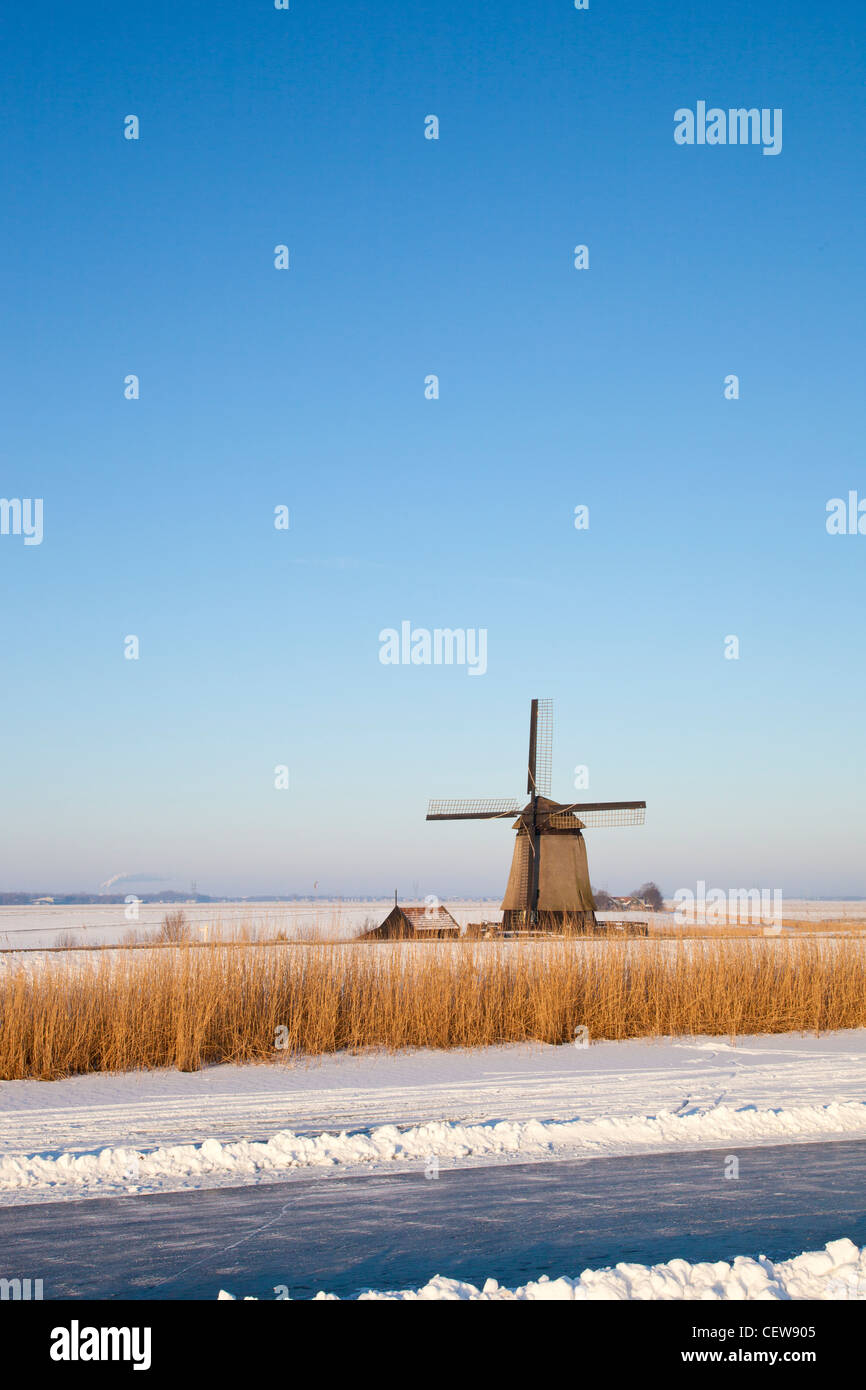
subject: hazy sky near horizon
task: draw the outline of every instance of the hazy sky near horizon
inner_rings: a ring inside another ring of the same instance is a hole
[[[588,832],[592,882],[622,892],[651,877],[663,887],[780,887],[789,896],[866,894],[864,535],[828,535],[827,501],[865,493],[863,365],[863,11],[861,5],[637,4],[420,4],[190,5],[18,7],[6,16],[0,113],[4,174],[0,497],[44,499],[42,544],[0,534],[4,743],[0,888],[92,890],[115,873],[140,874],[206,892],[496,894],[504,888],[514,838],[506,824],[426,824],[426,798],[521,794],[531,696],[555,699],[553,795],[572,798],[575,766],[589,767],[588,799],[647,799],[646,827]],[[783,110],[783,150],[674,143],[674,112],[698,104]],[[380,631],[411,627],[486,630],[487,667],[381,664]],[[589,246],[589,269],[574,269],[574,246]],[[140,139],[123,138],[127,115],[139,116]],[[575,507],[589,507],[589,529],[575,530]],[[724,398],[728,375],[739,376],[740,399]],[[289,247],[289,270],[275,269],[276,246]],[[140,378],[140,399],[124,398],[129,375]]]

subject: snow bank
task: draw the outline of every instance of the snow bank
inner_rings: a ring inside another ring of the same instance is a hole
[[[732,1262],[690,1264],[682,1258],[654,1266],[623,1263],[599,1270],[586,1270],[576,1278],[544,1276],[514,1290],[500,1287],[494,1278],[487,1279],[482,1288],[437,1274],[421,1289],[389,1292],[366,1291],[357,1296],[359,1301],[516,1300],[540,1301],[711,1300],[866,1300],[866,1247],[859,1249],[851,1240],[843,1239],[829,1242],[822,1251],[804,1253],[788,1261],[775,1264],[765,1257],[738,1257]],[[315,1299],[339,1301],[335,1295],[319,1292]],[[221,1289],[219,1300],[235,1300],[235,1295]]]
[[[390,1124],[360,1132],[301,1136],[286,1128],[266,1141],[243,1140],[223,1143],[213,1137],[200,1144],[171,1145],[145,1152],[124,1148],[105,1148],[95,1153],[21,1156],[7,1155],[0,1159],[0,1192],[18,1189],[84,1189],[98,1187],[103,1195],[113,1185],[137,1192],[162,1185],[165,1180],[242,1179],[261,1174],[284,1174],[297,1169],[369,1167],[397,1162],[456,1161],[533,1160],[736,1144],[866,1135],[866,1101],[844,1101],[784,1109],[733,1108],[721,1105],[706,1110],[558,1121],[507,1121],[473,1124],[438,1121],[403,1128]]]

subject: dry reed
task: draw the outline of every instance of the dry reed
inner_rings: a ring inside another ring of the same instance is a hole
[[[0,1079],[53,1078],[77,1073],[165,1067],[193,1070],[210,1063],[281,1059],[346,1050],[475,1047],[527,1041],[570,1043],[581,1025],[592,1040],[698,1034],[731,1036],[794,1031],[813,1032],[866,1026],[866,944],[862,939],[790,940],[586,942],[339,945],[168,947],[158,951],[53,956],[31,969],[19,964],[0,973]]]

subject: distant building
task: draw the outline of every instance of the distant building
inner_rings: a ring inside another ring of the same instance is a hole
[[[455,939],[463,934],[459,924],[443,906],[403,907],[396,903],[380,925],[363,934],[361,940],[394,939]]]

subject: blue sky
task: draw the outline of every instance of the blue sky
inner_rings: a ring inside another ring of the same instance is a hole
[[[501,892],[512,849],[506,826],[425,824],[426,798],[520,793],[530,697],[555,699],[554,794],[569,798],[576,764],[589,766],[591,799],[646,798],[647,826],[589,833],[592,881],[622,892],[651,876],[663,886],[781,887],[786,894],[864,894],[864,537],[826,534],[826,501],[866,487],[863,457],[862,10],[859,6],[638,4],[405,3],[377,6],[292,0],[288,13],[262,4],[44,7],[7,16],[4,51],[0,496],[45,499],[43,544],[1,535],[4,762],[0,888],[93,888],[116,872],[147,873],[208,892]],[[675,145],[673,112],[696,104],[783,109],[783,150]],[[417,627],[487,629],[488,669],[380,664],[379,632],[407,620]],[[589,245],[590,269],[574,270],[574,245]],[[122,138],[126,115],[139,115],[140,140]],[[573,528],[575,505],[590,506],[589,530]],[[124,659],[125,635],[140,637],[140,660]],[[740,660],[724,660],[726,635],[740,637]],[[290,530],[273,528],[276,505],[290,507]],[[290,270],[273,268],[277,244],[290,247]],[[129,373],[140,377],[140,400],[123,398]],[[740,399],[724,399],[727,374],[740,377]],[[440,139],[424,139],[426,115],[439,116]],[[289,790],[274,788],[274,766],[289,767]],[[439,400],[424,399],[428,374],[440,377]]]

